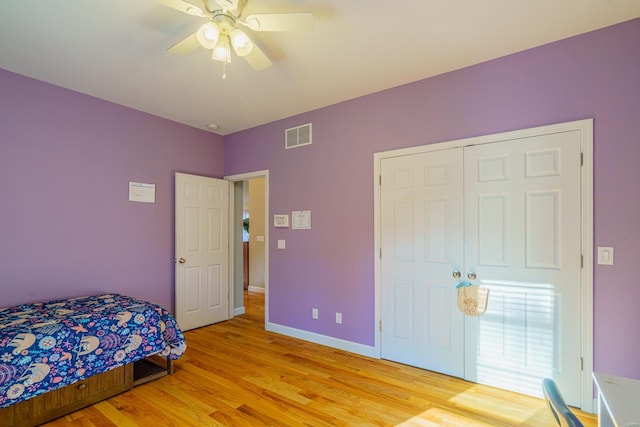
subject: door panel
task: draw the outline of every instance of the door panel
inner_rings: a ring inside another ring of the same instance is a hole
[[[223,284],[222,279],[222,267],[219,265],[210,265],[208,267],[207,284],[209,289],[208,293],[209,297],[209,302],[208,307],[215,309],[223,306],[227,298],[226,288]]]
[[[560,211],[560,192],[555,190],[550,191],[530,192],[525,192],[525,213],[526,217],[525,232],[525,267],[530,268],[561,268],[559,261],[560,253],[560,225],[559,221]]]
[[[466,147],[464,156],[465,182],[465,270],[478,274],[475,283],[490,288],[487,312],[479,318],[466,318],[466,364],[465,377],[470,380],[528,394],[539,395],[542,377],[554,377],[569,404],[580,405],[580,285],[581,277],[580,254],[580,136],[578,131],[537,136],[509,141]]]
[[[224,180],[176,173],[176,222],[175,226],[176,240],[176,287],[176,317],[183,330],[187,330],[229,319],[229,294],[228,271],[229,253],[228,249],[229,193],[229,183]]]
[[[463,255],[462,246],[462,150],[458,149],[382,160],[382,245],[383,249],[382,262],[382,357],[459,377],[463,376],[463,319],[461,313],[454,309],[456,280],[452,277],[452,271],[460,269]]]
[[[508,246],[508,236],[509,230],[507,220],[507,208],[509,204],[509,196],[506,194],[483,194],[478,196],[477,208],[478,212],[478,257],[479,261],[482,265],[501,266],[507,266]]]
[[[202,294],[201,289],[201,266],[195,266],[193,267],[185,267],[183,273],[185,289],[183,293],[185,302],[183,309],[186,314],[197,312],[200,308],[200,298]]]
[[[410,341],[414,340],[414,307],[413,303],[414,299],[414,284],[410,281],[394,281],[393,286],[393,293],[391,318],[393,322],[392,325],[394,329],[394,337],[397,339]]]
[[[460,316],[456,313],[451,313],[451,301],[453,297],[452,292],[453,286],[449,285],[433,285],[428,287],[427,303],[428,303],[427,311],[428,325],[432,325],[428,330],[427,345],[432,348],[439,348],[445,351],[452,349],[453,334],[460,334],[461,330],[452,331],[451,315]]]

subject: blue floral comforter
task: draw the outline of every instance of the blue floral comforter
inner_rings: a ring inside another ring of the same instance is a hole
[[[186,348],[184,337],[173,316],[161,306],[118,294],[102,295],[24,305],[0,309],[0,408],[73,383],[79,380],[143,358],[155,353],[174,360],[183,354]]]

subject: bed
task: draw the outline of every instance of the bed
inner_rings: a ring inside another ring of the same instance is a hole
[[[9,425],[33,425],[34,421],[43,422],[110,396],[133,387],[135,375],[134,365],[155,355],[167,359],[166,371],[172,370],[170,361],[177,359],[184,353],[186,346],[183,334],[172,315],[161,306],[119,294],[101,295],[0,308],[0,418]],[[30,422],[19,419],[29,413]],[[51,413],[43,414],[47,406],[51,406]]]

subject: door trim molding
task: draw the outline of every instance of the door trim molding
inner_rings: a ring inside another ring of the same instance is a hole
[[[264,278],[265,308],[264,313],[265,329],[269,322],[269,228],[269,174],[269,170],[260,170],[251,172],[224,176],[225,179],[233,183],[235,182],[248,180],[256,178],[264,178],[265,215],[264,248],[264,261],[265,265],[264,270]],[[230,256],[229,265],[231,290],[235,282],[234,271],[233,267],[235,263],[234,239],[230,237]],[[233,231],[233,222],[235,215],[232,197],[230,197],[230,225],[229,229],[231,234]],[[234,292],[230,292],[230,304],[233,311],[234,299]]]
[[[581,170],[581,248],[583,259],[581,290],[581,348],[583,368],[582,372],[581,409],[588,412],[593,412],[593,380],[591,376],[593,369],[593,235],[593,118],[575,121],[455,140],[419,146],[374,153],[374,174],[373,178],[374,192],[374,305],[375,309],[374,328],[374,352],[381,358],[381,334],[380,330],[381,314],[382,265],[380,257],[381,245],[381,188],[380,184],[381,160],[390,158],[474,145],[484,144],[548,134],[572,131],[581,131],[581,151],[583,155],[583,166]]]

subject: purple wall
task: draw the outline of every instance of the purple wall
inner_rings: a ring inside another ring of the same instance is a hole
[[[263,170],[270,169],[270,214],[311,209],[313,230],[270,229],[270,320],[275,323],[367,345],[374,343],[373,153],[387,150],[593,117],[595,121],[595,245],[615,247],[615,265],[595,267],[595,369],[640,379],[640,311],[636,307],[640,297],[640,263],[635,258],[640,252],[639,190],[640,130],[640,19],[336,105],[225,137],[223,146],[221,137],[0,70],[0,306],[100,292],[120,292],[154,301],[173,309],[173,174],[177,171],[212,176]],[[314,144],[303,149],[284,151],[283,129],[313,121]],[[128,181],[156,183],[157,197],[155,205],[127,202]],[[309,315],[311,306],[320,308],[321,318],[312,322]],[[336,325],[330,313],[343,312],[344,325]],[[276,239],[287,239],[287,250],[276,251]]]
[[[312,230],[270,229],[270,322],[368,345],[374,344],[373,153],[382,151],[594,117],[595,137],[595,246],[615,246],[615,266],[595,266],[594,361],[596,370],[640,378],[640,283],[640,262],[636,261],[640,251],[640,166],[640,19],[622,24],[304,114],[224,137],[225,175],[270,169],[270,214],[312,209]],[[313,145],[302,149],[284,150],[284,128],[313,122]],[[343,312],[344,325],[335,325],[332,313]],[[287,239],[287,250],[276,250],[276,239]],[[320,320],[310,319],[311,306],[320,308]]]
[[[39,300],[76,296],[102,292],[121,292],[161,304],[172,310],[174,303],[174,246],[173,228],[174,171],[218,177],[223,173],[223,146],[221,137],[74,92],[0,70],[0,307]],[[156,204],[128,202],[128,181],[156,183]]]

